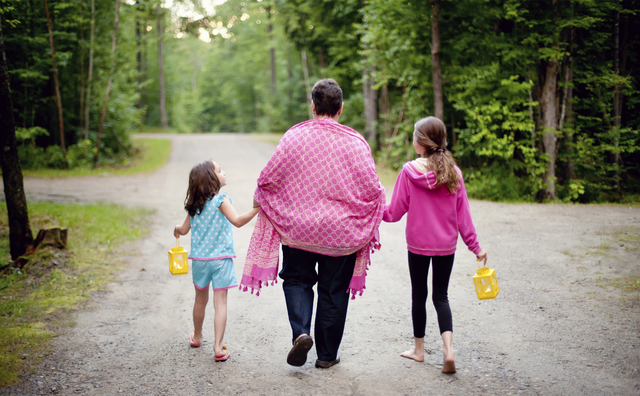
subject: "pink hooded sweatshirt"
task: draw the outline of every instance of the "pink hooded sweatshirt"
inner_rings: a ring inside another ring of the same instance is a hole
[[[389,222],[397,222],[408,212],[406,231],[406,238],[409,252],[427,256],[444,256],[454,254],[459,233],[470,251],[477,255],[482,250],[477,239],[476,231],[471,218],[470,209],[461,171],[456,166],[456,171],[461,175],[460,187],[455,194],[450,194],[444,185],[436,186],[436,177],[433,171],[427,171],[423,158],[405,164],[397,179],[390,204],[386,205],[382,221]]]

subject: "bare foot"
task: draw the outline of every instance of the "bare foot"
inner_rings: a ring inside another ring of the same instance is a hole
[[[453,355],[444,358],[442,372],[446,374],[451,374],[456,373],[456,369],[454,361]]]
[[[403,357],[410,359],[412,359],[418,362],[423,362],[424,360],[424,354],[418,355],[415,351],[415,349],[411,350],[408,350],[400,354]]]

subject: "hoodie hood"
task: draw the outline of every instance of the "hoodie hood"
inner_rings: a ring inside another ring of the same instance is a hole
[[[419,159],[405,163],[403,167],[407,176],[415,185],[420,187],[420,188],[432,190],[436,188],[436,177],[434,172],[427,170],[427,160],[424,158],[417,158]]]

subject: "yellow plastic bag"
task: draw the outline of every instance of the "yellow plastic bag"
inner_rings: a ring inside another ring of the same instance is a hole
[[[176,247],[171,248],[168,252],[169,262],[169,268],[172,275],[179,275],[188,274],[189,269],[188,266],[188,253],[183,247],[179,246],[179,239],[176,239]]]

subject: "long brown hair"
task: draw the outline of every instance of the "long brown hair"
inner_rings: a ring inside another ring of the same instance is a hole
[[[221,187],[220,182],[215,173],[215,167],[212,161],[204,161],[194,166],[191,170],[189,176],[189,184],[184,207],[191,217],[201,213],[207,201],[218,193]]]
[[[447,145],[447,135],[446,128],[443,122],[437,118],[431,116],[422,119],[415,123],[414,128],[414,141],[425,148],[425,155],[429,163],[428,168],[436,174],[436,185],[445,185],[450,193],[454,194],[460,187],[461,178],[455,168],[456,163],[451,153],[446,149]]]

